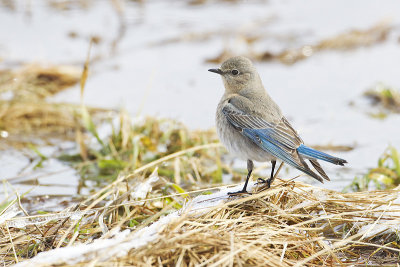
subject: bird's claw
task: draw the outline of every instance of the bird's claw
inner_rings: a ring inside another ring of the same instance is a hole
[[[266,180],[262,178],[258,178],[257,181],[256,185],[257,184],[267,183],[267,180]]]
[[[258,178],[257,180],[257,184],[256,182],[257,186],[259,184],[265,184],[268,186],[265,186],[269,189],[270,188],[272,179],[271,178],[267,179]]]

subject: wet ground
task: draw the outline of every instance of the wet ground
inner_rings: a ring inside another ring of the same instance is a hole
[[[259,38],[251,47],[254,51],[267,51],[274,53],[315,43],[353,29],[365,30],[383,21],[392,27],[385,41],[370,46],[342,51],[323,51],[292,65],[286,65],[276,61],[256,64],[266,88],[308,145],[343,145],[356,147],[352,151],[331,153],[349,160],[345,168],[323,165],[333,180],[323,187],[341,190],[357,175],[361,175],[376,164],[378,158],[389,144],[400,149],[400,117],[394,114],[381,121],[366,114],[373,111],[361,94],[379,81],[400,89],[400,33],[399,2],[394,0],[383,3],[372,1],[313,1],[306,4],[296,1],[260,1],[248,2],[210,1],[196,6],[185,1],[127,1],[118,6],[119,1],[0,1],[0,69],[6,69],[26,63],[38,62],[42,63],[82,65],[86,57],[90,37],[95,37],[97,42],[92,49],[91,73],[86,86],[84,99],[86,104],[92,106],[127,109],[132,116],[151,115],[178,119],[192,128],[213,128],[215,107],[224,90],[221,79],[206,70],[219,64],[206,63],[206,59],[215,58],[227,47],[235,54],[247,53],[249,49],[247,34]],[[77,193],[78,177],[74,175],[74,170],[55,161],[46,161],[44,168],[32,170],[35,165],[21,151],[1,151],[0,160],[0,177],[7,180],[22,192],[35,187],[30,194],[70,195]],[[79,103],[79,87],[75,86],[54,96],[52,101]],[[39,186],[32,186],[32,180],[38,180]]]

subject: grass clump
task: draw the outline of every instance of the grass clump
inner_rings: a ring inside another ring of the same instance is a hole
[[[167,227],[156,242],[144,247],[133,250],[124,258],[108,262],[126,264],[159,264],[167,266],[217,266],[226,264],[260,266],[324,266],[329,265],[378,263],[383,264],[393,264],[399,260],[398,237],[395,232],[371,231],[367,234],[362,228],[380,220],[394,223],[399,222],[400,217],[378,212],[383,210],[391,197],[396,197],[398,191],[344,194],[299,183],[289,183],[283,182],[270,190],[242,199],[230,201],[209,210],[199,216],[186,216]]]
[[[79,120],[80,106],[71,104],[59,103],[50,103],[45,99],[65,89],[75,85],[79,82],[81,74],[80,70],[72,66],[44,66],[36,64],[30,64],[16,69],[0,71],[0,129],[8,139],[0,138],[0,145],[4,146],[8,145],[16,147],[24,147],[28,144],[38,142],[38,138],[42,141],[48,142],[52,139],[74,140],[76,130],[83,127]],[[88,112],[94,117],[101,113],[105,113],[107,110],[90,108]]]
[[[361,177],[355,177],[353,181],[345,190],[360,191],[365,191],[371,189],[371,184],[375,186],[373,187],[380,190],[383,189],[390,189],[400,185],[400,155],[398,151],[395,147],[389,146],[383,154],[378,161],[378,166],[368,171],[368,173]]]
[[[72,66],[59,66],[31,64],[30,65],[26,65],[14,70],[4,70],[0,71],[0,94],[5,94],[9,96],[8,98],[12,100],[26,100],[33,101],[45,98],[61,91],[78,83],[81,75],[80,69]]]
[[[58,157],[60,159],[71,164],[78,169],[83,180],[93,180],[103,184],[114,180],[121,174],[127,174],[145,165],[190,148],[210,145],[208,150],[188,151],[170,161],[166,161],[158,167],[158,173],[172,182],[186,186],[212,182],[221,182],[223,173],[233,172],[228,166],[222,165],[219,159],[222,152],[220,145],[216,143],[216,136],[214,131],[190,131],[182,124],[172,120],[147,117],[134,123],[126,113],[122,111],[119,115],[117,126],[111,121],[107,121],[101,126],[107,126],[110,130],[110,134],[101,139],[97,128],[91,121],[91,117],[86,120],[86,131],[79,134],[79,153],[73,154],[64,154]],[[146,172],[151,173],[156,166],[156,164]]]
[[[248,51],[243,55],[257,61],[278,61],[284,64],[291,65],[324,51],[344,51],[356,49],[362,47],[367,47],[384,42],[394,27],[385,22],[381,22],[367,29],[356,29],[339,34],[312,44],[307,44],[297,48],[287,48],[280,52],[272,52],[268,50],[257,52],[253,45],[266,38],[271,36],[262,36],[246,35],[246,33],[240,33],[236,34],[248,45]],[[212,58],[207,59],[207,62],[216,63],[220,63],[235,54],[228,49],[224,49],[220,54]],[[290,40],[294,40],[295,36],[291,36]]]
[[[388,113],[392,112],[395,113],[400,113],[400,91],[389,87],[383,84],[378,84],[364,93],[364,95],[368,98],[372,100],[373,105],[380,107],[380,111],[376,114],[371,114],[371,116],[380,118],[381,117],[386,117]]]

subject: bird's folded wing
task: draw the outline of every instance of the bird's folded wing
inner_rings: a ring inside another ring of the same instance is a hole
[[[233,126],[245,136],[249,138],[260,147],[264,150],[294,167],[306,173],[320,181],[323,181],[320,177],[312,172],[304,161],[297,152],[297,149],[303,142],[296,132],[285,118],[283,117],[273,122],[268,122],[260,117],[245,113],[229,103],[223,107],[222,111],[229,122]]]
[[[241,131],[245,130],[251,130],[256,135],[263,138],[289,152],[298,148],[303,142],[296,132],[292,127],[285,117],[280,118],[273,122],[268,122],[262,118],[252,115],[246,113],[240,110],[231,104],[228,104],[223,107],[222,111],[225,116],[232,125],[236,128]]]

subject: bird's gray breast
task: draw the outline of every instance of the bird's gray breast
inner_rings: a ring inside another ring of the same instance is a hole
[[[222,111],[223,106],[225,102],[221,101],[217,108],[216,117],[216,128],[218,136],[220,140],[224,145],[229,152],[240,158],[244,160],[248,159],[256,161],[261,162],[269,161],[275,159],[271,154],[264,150],[248,138],[241,133],[240,129],[235,128],[228,120],[225,116]]]

